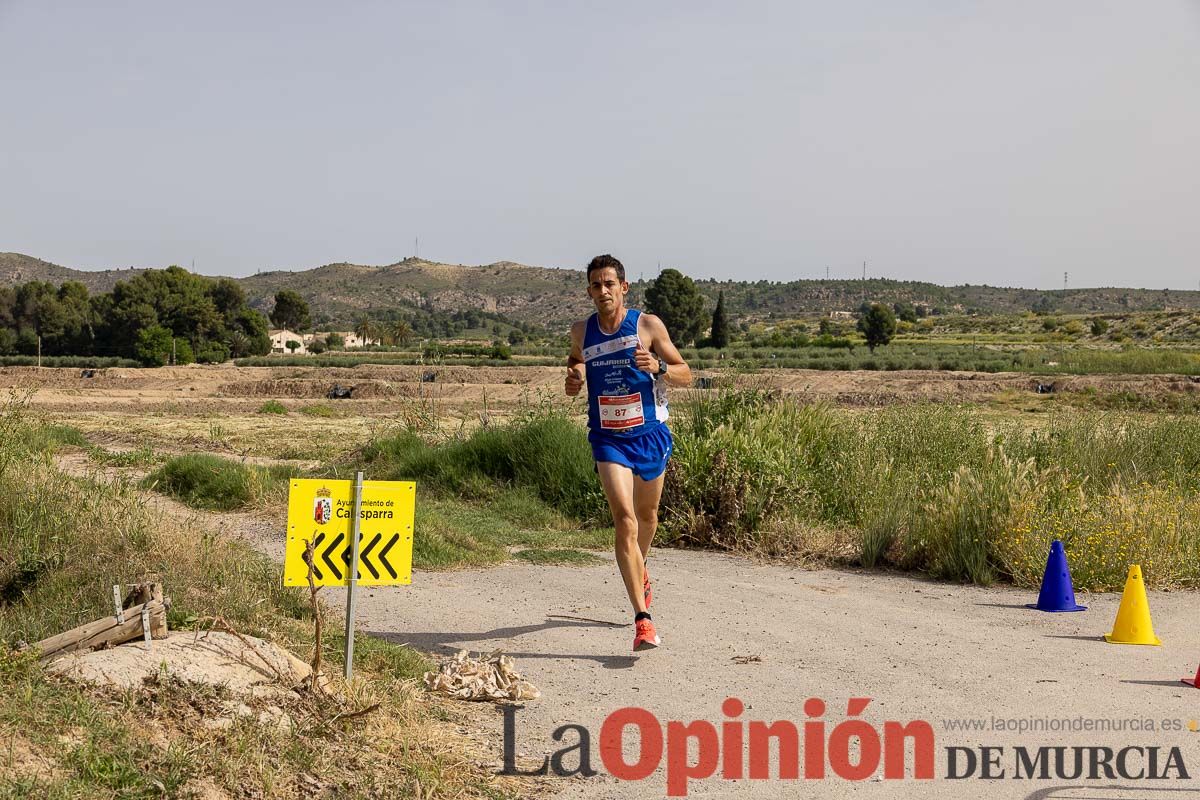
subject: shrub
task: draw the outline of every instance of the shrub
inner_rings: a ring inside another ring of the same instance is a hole
[[[437,491],[478,498],[489,498],[510,487],[529,487],[545,502],[560,512],[583,522],[598,522],[604,518],[607,507],[595,473],[591,450],[584,430],[565,416],[553,413],[538,413],[502,426],[480,428],[467,437],[432,447],[412,433],[408,432],[374,442],[364,450],[364,458],[375,476],[381,479],[424,481]]]
[[[188,454],[173,458],[143,480],[142,485],[172,496],[193,507],[225,511],[243,507],[258,502],[270,491],[283,491],[292,472],[286,467],[264,467],[248,465],[206,454]]]
[[[937,577],[969,581],[985,585],[994,581],[1000,568],[995,546],[1002,532],[1010,530],[1016,518],[1017,509],[1031,496],[1038,476],[1032,461],[1017,462],[1008,458],[1001,449],[989,449],[984,462],[977,467],[964,465],[958,469],[948,483],[934,486],[922,492],[920,507],[905,545],[905,559],[926,569]]]
[[[288,413],[287,409],[283,404],[276,400],[269,400],[262,405],[258,410],[258,413],[263,414],[276,414],[283,415]]]
[[[228,346],[222,342],[218,341],[204,341],[195,355],[195,360],[200,363],[219,364],[229,360],[230,356],[230,350]],[[181,361],[178,363],[185,363]]]
[[[830,491],[830,451],[853,446],[845,437],[846,431],[829,407],[800,405],[780,401],[762,389],[725,388],[691,397],[679,406],[684,420],[676,426],[675,452],[664,489],[663,513],[665,526],[678,540],[729,549],[747,546],[759,526],[773,515],[785,516],[805,510],[820,517]]]
[[[165,365],[169,360],[172,350],[172,332],[161,325],[153,325],[142,328],[138,333],[135,348],[135,355],[142,364],[146,366],[159,367]]]

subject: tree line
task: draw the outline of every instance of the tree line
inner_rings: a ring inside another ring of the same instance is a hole
[[[675,269],[665,269],[645,289],[645,303],[647,310],[661,318],[676,345],[721,348],[728,346],[732,333],[732,323],[725,309],[723,291],[719,292],[716,305],[710,315],[706,312],[704,298],[693,280]],[[856,328],[864,337],[871,352],[890,343],[897,330],[897,318],[915,323],[925,310],[906,303],[896,303],[892,309],[885,304],[864,302],[860,307]],[[811,340],[803,333],[790,343],[794,346],[852,347],[850,340],[836,337],[833,325],[827,320],[822,320],[817,339]],[[707,325],[708,337],[701,336]]]
[[[161,270],[149,270],[126,281],[119,281],[109,293],[90,295],[83,283],[68,281],[59,286],[39,281],[0,288],[0,356],[19,355],[124,357],[149,365],[211,363],[270,353],[267,316],[248,306],[245,292],[237,282],[227,278],[211,279],[174,266]],[[544,332],[535,325],[476,309],[441,311],[404,307],[356,320],[354,331],[364,339],[400,347],[415,339],[452,337],[470,330],[491,329],[497,343],[515,345]],[[711,313],[694,281],[676,269],[666,269],[645,288],[645,309],[661,317],[677,346],[726,347],[730,342],[734,325],[726,311],[723,291]],[[898,303],[894,311],[878,304],[864,304],[858,326],[871,349],[889,342],[896,329],[895,317],[914,318],[922,311]],[[278,291],[269,321],[277,327],[302,332],[312,327],[309,304],[294,290]],[[337,334],[309,344],[312,353],[345,345]]]
[[[111,292],[91,296],[83,283],[68,281],[59,286],[39,281],[0,288],[0,355],[92,356],[133,358],[150,367],[171,363],[218,363],[233,357],[269,354],[268,318],[248,306],[245,291],[229,278],[213,279],[191,273],[176,265],[162,270],[150,270],[116,284]]]

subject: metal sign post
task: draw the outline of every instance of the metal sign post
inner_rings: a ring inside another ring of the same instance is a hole
[[[351,680],[353,671],[354,626],[356,590],[358,580],[362,493],[363,487],[363,472],[357,471],[353,492],[353,510],[351,534],[351,552],[347,567],[347,575],[346,630],[345,635],[344,676],[347,681]]]
[[[358,586],[376,587],[410,584],[416,484],[410,481],[365,481],[360,471],[354,480],[291,479],[288,500],[287,531],[284,550],[283,586],[346,586],[345,679],[350,680],[353,674],[354,627]]]

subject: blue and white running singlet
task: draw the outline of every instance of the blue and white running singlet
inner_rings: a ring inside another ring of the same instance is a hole
[[[592,314],[585,326],[582,354],[585,365],[588,394],[589,429],[594,432],[626,436],[642,434],[656,428],[668,419],[668,412],[665,383],[637,367],[634,356],[638,341],[638,323],[641,311],[628,309],[618,331],[608,335],[600,329],[597,313]]]

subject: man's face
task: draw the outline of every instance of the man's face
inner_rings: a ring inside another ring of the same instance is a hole
[[[598,311],[605,312],[620,308],[623,303],[623,299],[629,288],[629,283],[620,280],[615,269],[611,267],[601,269],[593,270],[589,276],[588,293]]]

